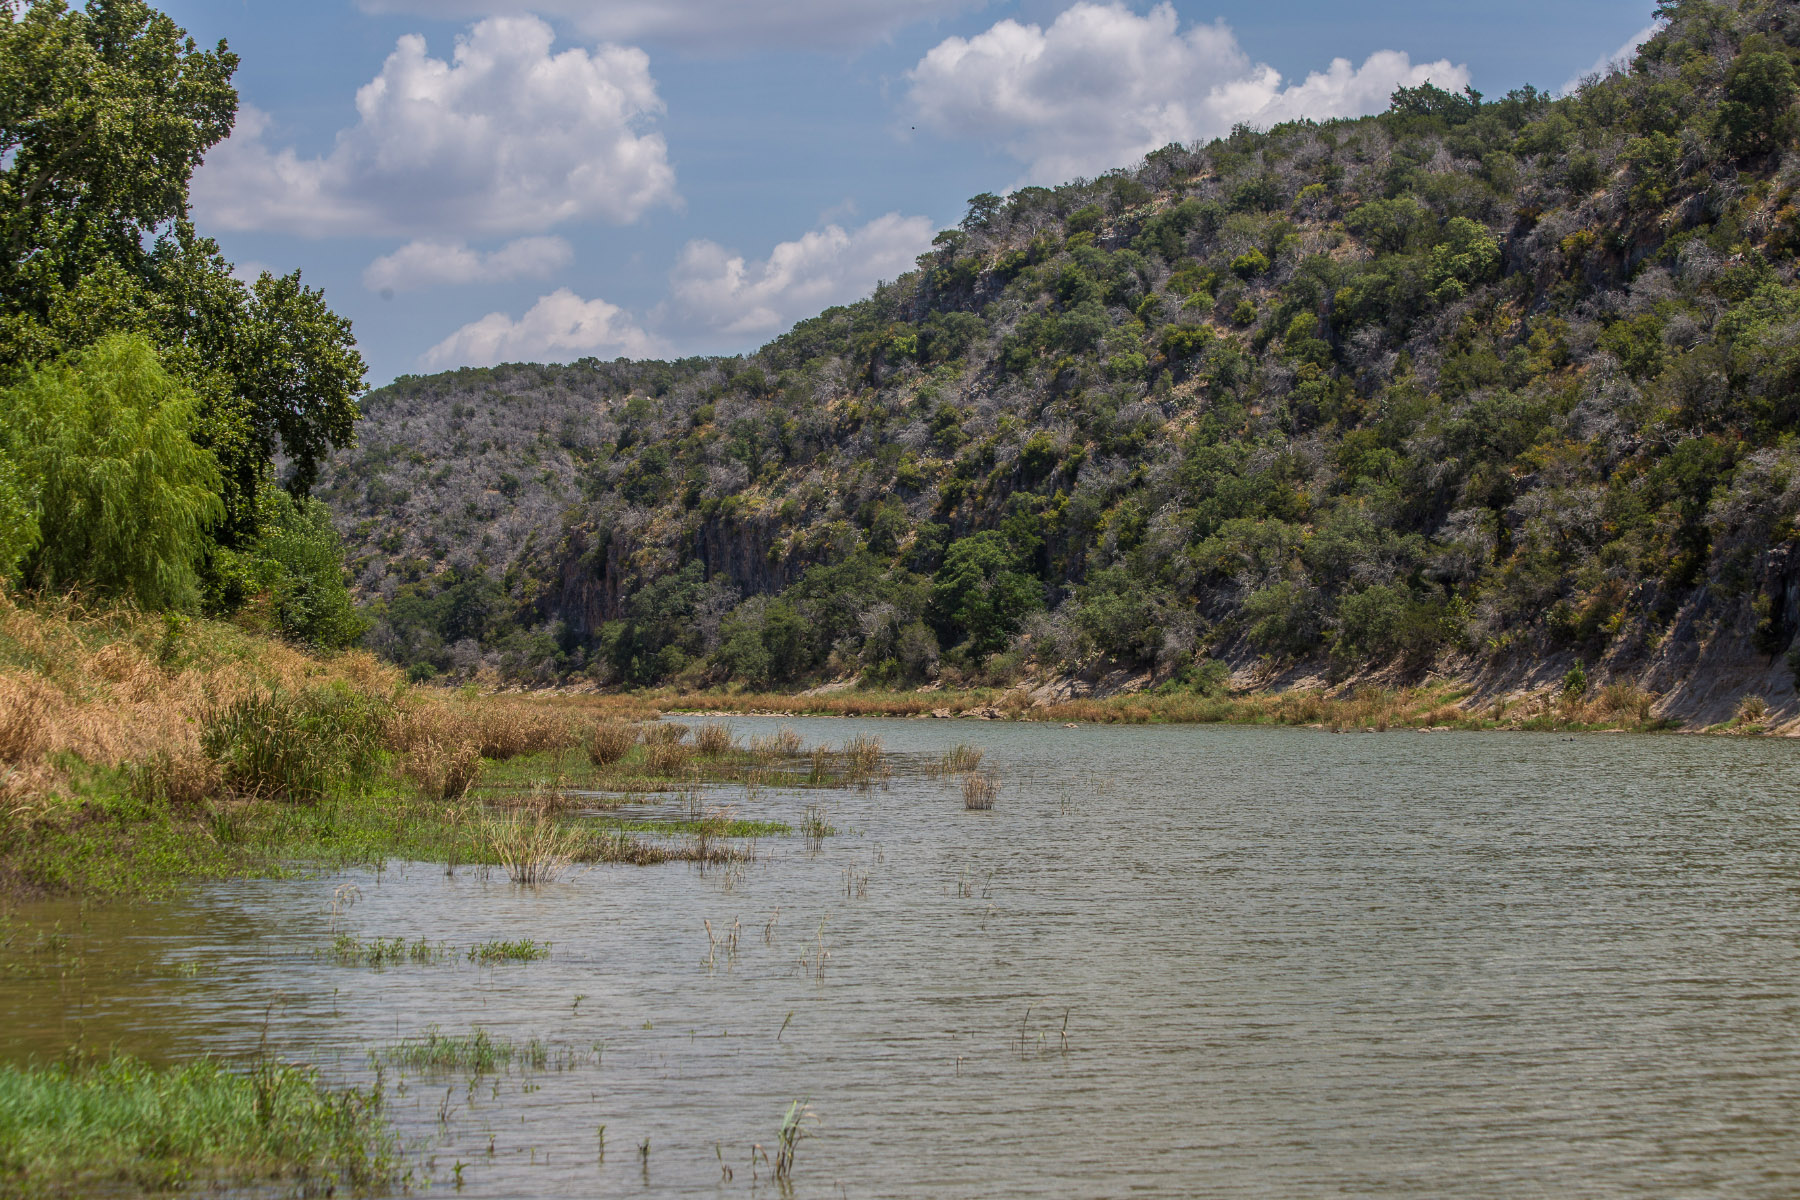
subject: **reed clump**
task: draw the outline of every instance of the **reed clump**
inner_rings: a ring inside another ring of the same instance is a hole
[[[772,759],[797,756],[803,751],[803,741],[798,732],[790,727],[783,726],[775,733],[753,737],[751,743],[751,752],[759,757]]]
[[[865,785],[879,778],[884,778],[887,770],[883,746],[880,738],[866,735],[857,735],[846,742],[841,753],[846,782],[855,785]]]
[[[313,802],[372,777],[381,762],[393,708],[382,699],[336,684],[293,692],[252,692],[215,707],[202,718],[201,747],[219,768],[223,785],[238,796]]]
[[[197,809],[224,791],[223,775],[218,763],[194,747],[178,746],[155,751],[147,758],[129,766],[129,792],[138,800],[175,809]]]
[[[1768,709],[1767,703],[1763,696],[1753,694],[1742,697],[1735,711],[1735,718],[1741,726],[1760,725],[1767,718]]]
[[[963,776],[961,785],[966,809],[973,811],[987,811],[993,808],[999,792],[998,779],[990,773],[971,771]]]
[[[621,761],[636,746],[639,739],[639,730],[634,726],[619,722],[605,721],[596,725],[589,739],[588,748],[589,759],[593,765],[603,767],[611,766]]]
[[[707,723],[699,727],[694,734],[695,751],[703,758],[717,758],[729,753],[736,748],[736,739],[729,725],[718,723]]]
[[[688,726],[677,722],[659,721],[645,725],[641,738],[646,746],[669,745],[681,743],[690,731]]]
[[[488,821],[485,833],[487,847],[496,862],[505,869],[510,880],[517,885],[537,887],[554,881],[573,861],[581,845],[580,832],[544,812],[527,809],[516,809]]]
[[[694,752],[692,748],[679,742],[663,741],[645,745],[644,762],[646,770],[653,775],[672,776],[682,773],[692,760]]]
[[[417,745],[400,761],[399,773],[414,785],[422,798],[435,801],[454,801],[465,797],[481,775],[482,758],[474,744],[448,745],[428,740]]]
[[[933,778],[949,775],[959,775],[978,770],[984,758],[984,750],[978,747],[964,743],[959,743],[947,753],[928,767],[928,772]]]

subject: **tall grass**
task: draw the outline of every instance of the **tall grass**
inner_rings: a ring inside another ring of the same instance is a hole
[[[469,744],[447,746],[433,740],[427,740],[416,745],[400,762],[400,773],[412,783],[424,799],[438,801],[454,801],[465,797],[480,776],[482,759],[476,746]]]
[[[618,722],[606,721],[598,724],[591,734],[588,745],[589,760],[596,766],[611,766],[622,760],[637,744],[640,733],[636,727]]]
[[[700,757],[717,758],[730,752],[736,748],[736,740],[729,725],[718,723],[710,723],[700,726],[695,733],[695,748]]]
[[[554,881],[574,860],[583,843],[580,832],[542,811],[517,809],[487,822],[486,833],[488,846],[494,858],[505,870],[513,883],[524,886],[540,886]]]
[[[397,1173],[398,1146],[382,1115],[381,1093],[326,1090],[311,1069],[267,1062],[246,1075],[209,1060],[161,1070],[124,1056],[97,1063],[62,1063],[40,1067],[0,1066],[0,1194],[23,1197],[112,1194],[176,1189],[191,1181],[264,1187],[272,1179],[286,1179],[306,1194],[378,1190],[392,1184]]]
[[[218,766],[224,786],[241,796],[314,802],[372,776],[382,760],[392,706],[340,684],[294,692],[253,692],[218,706],[204,717],[201,746]]]
[[[976,811],[987,811],[993,808],[998,795],[999,787],[998,780],[990,773],[972,772],[963,775],[961,786],[966,809]]]

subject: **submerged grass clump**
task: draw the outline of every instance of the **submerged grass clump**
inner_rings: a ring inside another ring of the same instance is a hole
[[[959,742],[947,753],[927,768],[930,775],[935,778],[941,776],[965,774],[979,769],[984,757],[984,752],[982,748]]]
[[[420,1038],[407,1039],[386,1048],[381,1057],[389,1064],[420,1071],[469,1070],[479,1074],[493,1073],[508,1067],[519,1054],[519,1048],[509,1041],[494,1038],[483,1028],[469,1035],[446,1035],[433,1028]]]
[[[373,1062],[421,1072],[469,1071],[477,1075],[492,1074],[517,1066],[531,1070],[568,1070],[600,1061],[598,1047],[591,1053],[567,1047],[554,1047],[537,1036],[520,1043],[497,1037],[480,1028],[470,1035],[445,1035],[433,1027],[422,1037],[405,1039],[369,1056]]]
[[[362,940],[341,933],[322,954],[331,961],[343,966],[365,966],[378,969],[403,963],[426,964],[442,961],[451,953],[446,947],[433,945],[423,938],[408,942],[403,938]]]
[[[548,958],[550,951],[550,943],[539,943],[529,939],[511,941],[495,940],[475,944],[467,952],[467,960],[474,963],[488,965],[504,962],[523,962],[536,961]]]
[[[234,1072],[212,1059],[172,1068],[155,1068],[125,1056],[94,1063],[60,1063],[48,1066],[0,1067],[0,1195],[30,1197],[173,1190],[191,1182],[230,1186],[284,1178],[306,1194],[385,1189],[395,1181],[398,1165],[398,1145],[383,1116],[381,1091],[327,1090],[309,1068],[266,1062],[248,1073]]]
[[[987,811],[993,808],[999,792],[999,784],[997,778],[990,773],[970,772],[962,777],[962,790],[966,810]]]

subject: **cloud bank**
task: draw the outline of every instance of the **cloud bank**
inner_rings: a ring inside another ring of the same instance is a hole
[[[734,51],[751,48],[842,47],[869,42],[904,26],[981,6],[984,0],[788,0],[782,3],[753,4],[738,0],[416,0],[361,0],[360,8],[371,13],[400,13],[451,19],[530,13],[563,19],[588,36],[615,41],[652,41],[706,51]]]
[[[754,263],[706,239],[688,242],[671,277],[672,302],[666,312],[683,331],[741,336],[770,336],[827,307],[864,296],[881,280],[894,278],[912,268],[918,255],[928,249],[937,227],[929,219],[889,213],[851,232],[835,224],[776,246],[767,258]]]
[[[573,261],[573,250],[568,242],[558,237],[520,238],[484,255],[460,241],[416,240],[372,262],[363,274],[363,285],[370,291],[392,293],[416,291],[436,287],[502,282],[522,278],[546,278]]]
[[[458,40],[451,60],[432,58],[421,35],[403,36],[377,76],[357,92],[358,124],[340,132],[330,154],[309,158],[270,145],[270,119],[252,107],[242,110],[234,135],[215,149],[193,181],[194,206],[208,221],[225,228],[325,236],[345,234],[414,236],[427,231],[498,234],[541,231],[570,220],[594,218],[628,224],[653,206],[676,203],[675,176],[663,137],[647,127],[664,110],[643,50],[611,45],[554,52],[551,26],[532,16],[484,19]]]
[[[620,307],[600,299],[586,300],[564,287],[543,297],[517,321],[498,311],[466,325],[425,353],[420,366],[432,371],[461,366],[486,366],[509,361],[564,361],[587,357],[655,357],[664,349]]]
[[[1469,82],[1468,69],[1443,61],[1415,65],[1404,52],[1379,51],[1358,67],[1344,58],[1290,86],[1274,68],[1252,62],[1224,23],[1194,26],[1183,32],[1174,6],[1163,2],[1142,17],[1122,5],[1081,2],[1063,12],[1048,28],[1006,19],[972,38],[950,37],[932,49],[908,74],[908,103],[920,123],[950,136],[971,138],[995,146],[1023,163],[1028,181],[1049,184],[1126,165],[1163,145],[1219,137],[1237,123],[1265,126],[1292,119],[1359,116],[1384,110],[1395,87],[1430,82],[1455,91]]]
[[[867,296],[877,282],[901,275],[930,244],[936,226],[927,218],[890,213],[849,231],[834,223],[774,247],[766,257],[754,261],[706,240],[693,240],[684,247],[670,276],[670,296],[642,322],[622,308],[602,299],[586,300],[565,287],[543,297],[520,318],[494,312],[461,328],[427,352],[419,362],[424,370],[493,365],[500,362],[718,352],[722,346],[747,350],[823,309]]]

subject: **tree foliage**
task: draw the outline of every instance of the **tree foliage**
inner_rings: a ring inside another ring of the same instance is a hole
[[[34,372],[5,393],[0,408],[0,441],[37,535],[24,554],[25,579],[44,588],[89,587],[154,608],[191,605],[197,598],[195,566],[204,549],[208,527],[221,516],[216,462],[190,436],[199,406],[197,396],[163,369],[146,338],[113,334],[67,360]]]

